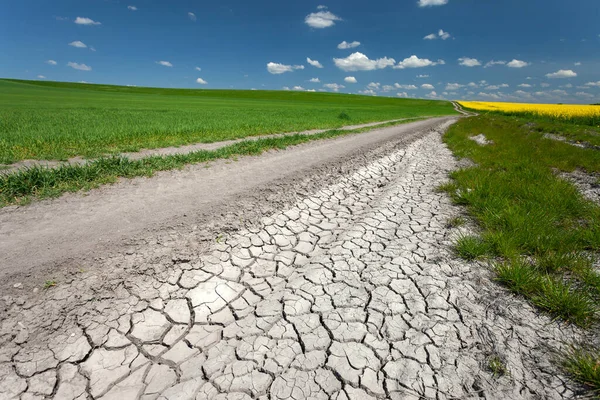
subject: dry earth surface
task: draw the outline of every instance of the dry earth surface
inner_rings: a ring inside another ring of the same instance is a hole
[[[550,320],[494,284],[485,266],[456,260],[449,248],[459,231],[446,223],[461,212],[437,188],[458,164],[440,138],[455,118],[441,118],[308,144],[231,163],[223,162],[157,174],[156,178],[127,181],[92,192],[0,211],[0,245],[3,297],[0,303],[0,399],[359,399],[481,398],[498,399],[574,398],[579,391],[554,368],[553,357],[565,341],[580,338],[580,332]],[[493,374],[488,365],[494,358],[507,367],[504,375]],[[39,285],[52,276],[58,285],[41,290]]]

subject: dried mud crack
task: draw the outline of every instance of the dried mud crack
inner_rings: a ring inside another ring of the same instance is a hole
[[[260,224],[220,238],[201,254],[177,254],[165,260],[163,249],[153,252],[124,254],[118,266],[131,275],[104,281],[91,272],[30,299],[25,296],[5,298],[0,331],[0,399],[339,399],[421,399],[482,398],[497,399],[572,398],[578,393],[553,366],[554,353],[563,346],[562,342],[579,338],[579,332],[549,320],[493,283],[484,266],[457,261],[449,250],[454,233],[446,222],[460,212],[438,188],[457,163],[440,139],[447,122],[425,136],[335,180],[317,192],[300,198],[296,203],[262,219]],[[506,373],[499,377],[489,366],[492,359],[505,365]]]

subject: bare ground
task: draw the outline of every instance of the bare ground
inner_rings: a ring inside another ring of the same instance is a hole
[[[565,342],[582,337],[575,329],[549,320],[493,283],[484,265],[462,263],[450,253],[451,239],[457,234],[446,222],[460,213],[437,188],[458,164],[441,140],[441,133],[454,119],[442,118],[360,135],[319,142],[232,163],[216,163],[208,170],[199,165],[145,179],[130,181],[92,192],[1,212],[2,244],[13,260],[1,280],[14,282],[16,275],[38,283],[54,264],[61,275],[56,286],[33,293],[30,282],[2,298],[0,328],[0,398],[111,399],[419,399],[424,398],[555,399],[576,397],[579,388],[569,383],[552,363]],[[69,251],[74,255],[69,268],[61,256]],[[506,371],[502,374],[490,367],[499,363]],[[4,221],[12,222],[12,229],[4,230]],[[107,238],[106,247],[95,242]]]

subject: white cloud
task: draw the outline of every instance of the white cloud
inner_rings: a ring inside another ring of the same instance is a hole
[[[294,85],[293,90],[298,91],[304,91],[305,89],[301,86],[295,86]]]
[[[345,77],[344,80],[347,83],[357,83],[357,79],[356,78],[352,76],[347,76],[349,77]]]
[[[560,90],[556,89],[558,90],[554,90],[550,93],[556,94],[554,95],[567,96],[568,94],[567,92],[563,90]]]
[[[396,94],[398,97],[402,97],[404,98],[408,97],[408,94],[405,92],[401,92]]]
[[[438,96],[437,92],[433,91],[430,92],[430,93],[426,95],[426,97],[431,98],[438,98]]]
[[[374,90],[368,89],[367,90],[359,91],[358,93],[365,95],[369,95],[376,96],[377,94]]]
[[[583,64],[580,62],[576,62],[575,61],[574,66],[580,66]]]
[[[429,75],[418,75],[415,77],[420,78],[429,78]]]
[[[267,65],[267,69],[269,73],[274,74],[282,74],[286,72],[292,72],[293,70],[304,69],[304,65],[293,65],[295,66],[281,64],[279,63],[269,62]]]
[[[47,60],[46,63],[50,65],[57,65],[57,62],[54,60]]]
[[[430,90],[436,89],[435,88],[433,85],[429,84],[425,84],[421,85],[422,90],[423,89]]]
[[[342,19],[329,11],[319,11],[315,13],[311,13],[305,17],[305,23],[311,27],[320,29],[330,27],[335,25],[335,21],[341,21]]]
[[[285,86],[281,88],[283,89],[282,90],[288,91],[291,89],[289,87]]]
[[[382,91],[384,92],[388,92],[392,91],[395,87],[391,85],[385,85],[382,87]]]
[[[88,66],[85,64],[81,64],[73,62],[68,62],[67,65],[68,66],[77,70],[86,71],[91,71],[92,69],[92,67]]]
[[[205,80],[201,78],[197,78],[196,81],[199,84],[205,85],[207,84],[207,80],[206,82]]]
[[[357,41],[349,42],[344,41],[337,45],[338,50],[339,49],[349,49],[354,48],[360,46],[361,43]]]
[[[474,82],[470,82],[467,86],[473,88],[477,88],[480,86]]]
[[[306,61],[311,65],[317,68],[323,68],[323,66],[319,61],[315,60],[311,60],[311,59],[307,57]]]
[[[506,88],[510,86],[507,84],[501,84],[499,85],[490,85],[485,88],[487,90],[497,90],[501,88]]]
[[[74,22],[77,24],[84,25],[101,25],[101,23],[93,20],[89,18],[81,17],[77,17]]]
[[[589,98],[593,98],[594,96],[594,95],[584,92],[577,92],[575,95],[579,97]]]
[[[481,62],[479,60],[472,58],[467,57],[463,57],[458,59],[459,63],[459,65],[468,67],[472,67],[481,66]]]
[[[307,89],[306,92],[316,92],[316,90],[314,89]]]
[[[345,86],[337,84],[338,83],[331,83],[327,84],[324,84],[323,87],[327,88],[334,91],[334,92],[338,92],[341,89],[345,88]]]
[[[452,37],[451,36],[448,32],[446,32],[441,29],[440,29],[437,34],[433,33],[428,35],[423,38],[426,40],[434,40],[439,38],[443,40],[446,40]]]
[[[441,65],[445,64],[445,60],[438,60],[436,63],[428,59],[421,59],[415,55],[412,56],[403,60],[393,67],[394,69],[417,68],[432,66]]]
[[[201,71],[202,69],[200,67],[196,66],[195,69],[197,71]]]
[[[559,70],[559,71],[552,73],[546,74],[546,77],[551,79],[562,78],[568,78],[577,77],[577,73],[571,70]]]
[[[92,46],[89,47],[90,51],[96,52],[96,49]]]
[[[567,84],[560,87],[564,88],[571,88],[574,86],[571,84]],[[600,81],[596,83],[598,84],[599,87],[600,85]]]
[[[43,75],[38,75],[37,78],[40,79],[45,79],[47,78]]]
[[[395,82],[394,87],[398,89],[410,90],[414,90],[418,89],[417,86],[413,85],[411,85],[401,84],[403,85],[396,83]]]
[[[308,81],[310,82],[315,83],[320,83],[320,79],[318,78],[312,78]]]
[[[318,11],[319,10],[323,10],[328,8],[328,7],[324,5],[321,5],[317,6]]]
[[[381,85],[379,82],[370,82],[367,86],[368,89],[375,90],[379,90]]]
[[[197,19],[196,15],[192,12],[188,12],[187,14],[191,21],[196,22],[197,20]]]
[[[477,95],[481,97],[489,98],[497,100],[501,99],[501,96],[497,95],[498,94],[488,93],[481,92]]]
[[[445,88],[446,91],[450,91],[457,90],[462,87],[465,86],[457,83],[448,83]]]
[[[551,86],[550,84],[546,83],[541,83],[540,86],[544,88],[547,88]]]
[[[600,81],[596,81],[598,82],[589,82],[584,85],[589,86],[600,87]]]
[[[488,68],[495,65],[505,65],[506,63],[506,61],[498,61],[492,60],[485,64],[484,68]]]
[[[444,5],[448,3],[448,0],[419,0],[417,4],[421,7],[425,7],[438,6]]]
[[[69,46],[75,47],[78,48],[87,48],[87,45],[84,43],[80,41],[74,41],[70,43],[69,42]]]
[[[173,67],[173,64],[168,61],[156,61],[156,65],[157,64],[168,67]]]
[[[381,69],[395,65],[395,59],[385,57],[375,60],[371,60],[365,55],[359,52],[356,52],[343,59],[334,58],[334,62],[336,66],[344,71],[363,71]]]
[[[514,92],[515,95],[519,97],[530,98],[532,97],[530,93],[520,90],[518,90]]]
[[[519,85],[517,86],[519,87],[526,88],[530,88],[533,86],[529,84],[521,84]]]
[[[530,65],[530,63],[523,61],[515,59],[513,59],[513,60],[507,63],[506,65],[511,68],[521,68],[526,67]]]
[[[132,11],[136,11],[139,9],[135,6],[129,5],[127,8]]]

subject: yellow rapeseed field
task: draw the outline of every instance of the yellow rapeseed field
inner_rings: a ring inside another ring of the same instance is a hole
[[[483,111],[496,111],[508,113],[531,113],[543,116],[548,116],[564,120],[583,118],[600,119],[600,106],[588,105],[569,105],[547,104],[504,103],[502,102],[479,102],[461,101],[460,104],[464,107],[474,110]]]

